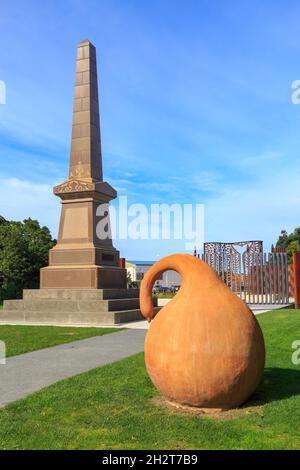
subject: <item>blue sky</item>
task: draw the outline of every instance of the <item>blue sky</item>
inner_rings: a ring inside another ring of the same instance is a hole
[[[283,228],[291,230],[300,224],[300,107],[291,103],[291,83],[300,77],[300,5],[298,1],[250,0],[212,0],[160,1],[116,0],[12,1],[2,0],[0,8],[0,79],[5,81],[7,88],[7,105],[0,105],[0,213],[9,219],[21,219],[30,216],[49,226],[56,237],[60,209],[59,200],[52,195],[52,186],[63,181],[67,175],[70,139],[76,50],[77,43],[87,36],[95,45],[97,50],[104,178],[132,202],[147,203],[205,203],[205,240],[229,241],[263,239],[267,249]],[[122,241],[116,243],[123,256],[135,259],[148,259],[183,250],[182,242]]]

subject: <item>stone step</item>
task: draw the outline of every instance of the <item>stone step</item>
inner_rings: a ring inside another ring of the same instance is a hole
[[[8,324],[6,323],[17,324],[48,325],[91,326],[118,325],[120,324],[134,321],[145,320],[139,309],[129,309],[121,311],[101,312],[76,311],[74,312],[54,312],[19,310],[3,310],[0,314],[0,324]],[[155,312],[159,312],[159,307],[155,307]]]
[[[23,289],[23,300],[36,300],[49,299],[66,300],[106,300],[111,299],[134,298],[139,298],[139,289],[77,289],[51,288],[47,289],[43,288],[41,289]]]
[[[4,301],[3,310],[5,311],[18,310],[35,311],[56,312],[58,311],[63,312],[77,312],[75,311],[101,312],[116,311],[138,309],[139,307],[139,298],[123,298],[121,299],[97,300],[61,300],[49,299],[17,300],[8,300]]]

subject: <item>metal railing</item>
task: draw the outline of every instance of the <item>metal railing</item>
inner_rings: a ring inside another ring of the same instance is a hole
[[[213,256],[209,253],[202,255],[202,259],[210,265],[218,274],[228,287],[244,301],[251,304],[273,304],[284,305],[289,303],[289,283],[288,262],[287,253],[283,252],[262,253],[251,253],[247,250],[239,256],[223,251],[225,252],[214,254]]]

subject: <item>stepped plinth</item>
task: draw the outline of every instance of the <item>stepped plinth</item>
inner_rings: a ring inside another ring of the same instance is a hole
[[[24,290],[22,300],[6,300],[0,315],[0,322],[46,324],[98,325],[103,324],[116,324],[142,319],[139,309],[138,291],[134,289],[126,289],[126,269],[120,267],[119,253],[112,244],[109,211],[109,202],[117,196],[116,190],[103,180],[98,95],[98,87],[96,57],[96,49],[87,39],[78,44],[77,53],[76,72],[69,171],[69,175],[66,181],[54,187],[54,194],[60,198],[62,206],[57,244],[49,252],[49,266],[41,269],[40,284],[41,290]]]
[[[111,325],[118,325],[129,322],[136,321],[143,319],[139,309],[139,289],[57,289],[53,288],[45,289],[23,290],[23,300],[6,300],[0,316],[0,323],[52,325],[94,326]]]

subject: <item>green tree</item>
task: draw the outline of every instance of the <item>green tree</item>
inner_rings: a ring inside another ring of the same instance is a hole
[[[132,279],[131,275],[127,270],[127,287],[130,288],[139,288],[140,286],[140,281],[132,281]]]
[[[300,227],[296,227],[293,232],[289,234],[286,230],[282,230],[280,235],[276,243],[276,247],[279,248],[279,247],[283,248],[287,251],[289,263],[293,262],[292,261],[292,253],[295,252],[300,252]]]
[[[132,280],[130,272],[127,271],[126,275],[127,281],[127,288],[130,288],[132,283]]]
[[[21,298],[23,288],[39,288],[39,272],[40,268],[46,266],[48,262],[48,255],[49,249],[55,245],[56,240],[52,239],[49,229],[46,227],[41,227],[38,221],[28,218],[22,222],[8,221],[0,215],[0,301],[9,298]]]

